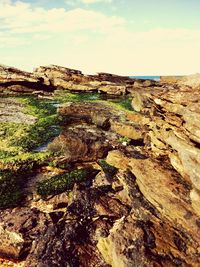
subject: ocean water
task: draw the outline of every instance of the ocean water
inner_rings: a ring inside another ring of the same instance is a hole
[[[151,80],[160,81],[160,76],[128,76],[131,78],[142,79],[147,80]]]

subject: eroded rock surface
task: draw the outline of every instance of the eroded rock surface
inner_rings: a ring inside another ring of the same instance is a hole
[[[0,123],[3,122],[12,122],[26,124],[33,124],[36,122],[37,118],[31,115],[27,114],[25,114],[24,108],[22,103],[21,103],[15,99],[9,98],[1,98],[0,101]]]
[[[128,78],[104,73],[93,76],[87,76],[78,71],[56,66],[38,68],[34,73],[34,79],[39,79],[46,87],[74,90],[100,91],[118,95],[128,94],[133,97],[132,104],[135,111],[129,111],[102,101],[96,102],[68,102],[58,108],[61,131],[59,135],[48,145],[48,149],[55,153],[50,157],[52,166],[48,166],[47,161],[42,162],[42,166],[35,167],[36,176],[26,178],[26,184],[29,200],[22,203],[20,207],[0,210],[0,255],[11,260],[18,259],[19,263],[27,267],[66,267],[108,267],[183,266],[200,266],[200,149],[200,88],[195,84],[184,84],[174,83],[132,80]],[[71,181],[66,180],[65,175],[71,171],[93,166],[96,175],[82,179],[76,177]],[[9,118],[13,119],[12,112],[20,115],[21,107],[17,102],[10,103],[8,98],[2,105],[9,105],[8,112]],[[49,195],[36,193],[37,182],[43,179],[48,179]],[[62,192],[55,190],[62,188],[63,181],[69,186]],[[49,190],[54,185],[54,191]]]
[[[21,93],[30,93],[28,94],[35,92],[40,91],[52,91],[52,88],[50,87],[45,86],[45,84],[43,84],[43,80],[39,77],[34,76],[33,73],[26,72],[15,68],[3,66],[1,64],[0,69],[0,93],[5,95],[13,93],[14,95]]]

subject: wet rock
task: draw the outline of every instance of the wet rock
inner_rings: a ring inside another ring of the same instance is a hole
[[[10,210],[0,211],[0,255],[10,258],[15,259],[20,259],[24,257],[28,254],[31,247],[33,241],[38,238],[42,234],[44,234],[47,229],[48,225],[48,216],[42,213],[35,209],[23,208],[17,208]]]
[[[92,225],[92,219],[95,213],[94,204],[100,193],[93,189],[79,189],[76,185],[73,192],[73,197],[68,207],[68,213],[60,219],[53,225],[49,226],[45,236],[41,236],[33,245],[31,250],[27,258],[25,266],[65,266],[103,266],[104,261],[90,238],[90,234]]]

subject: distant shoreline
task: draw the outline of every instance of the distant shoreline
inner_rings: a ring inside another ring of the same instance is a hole
[[[145,80],[151,80],[160,81],[160,77],[162,76],[130,76],[128,77],[133,78]]]

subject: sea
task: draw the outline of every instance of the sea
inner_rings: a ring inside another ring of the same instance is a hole
[[[160,81],[160,76],[128,76],[131,78],[142,79],[147,80],[151,80]]]

